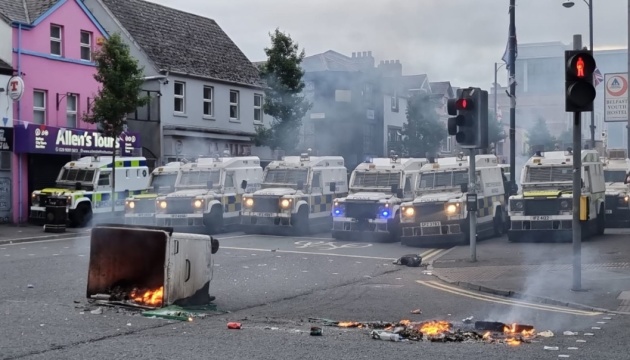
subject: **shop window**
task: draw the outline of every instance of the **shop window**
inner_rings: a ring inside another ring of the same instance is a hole
[[[0,154],[0,170],[11,170],[11,152],[7,151],[1,151]]]

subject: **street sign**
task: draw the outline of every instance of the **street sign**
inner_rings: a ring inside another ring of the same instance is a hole
[[[624,122],[628,121],[628,73],[610,73],[604,75],[605,92],[604,101],[605,112],[604,113],[604,122]]]
[[[12,100],[18,102],[24,94],[25,86],[23,79],[19,76],[14,76],[9,79],[7,93],[8,97]]]

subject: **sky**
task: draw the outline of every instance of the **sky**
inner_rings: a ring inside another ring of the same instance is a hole
[[[277,28],[289,34],[305,51],[307,56],[333,50],[349,56],[352,52],[371,51],[377,63],[382,60],[400,60],[405,74],[426,73],[431,81],[450,81],[453,86],[463,87],[474,86],[489,88],[494,80],[494,62],[501,62],[507,41],[509,24],[509,0],[374,0],[370,1],[348,0],[214,0],[149,0],[157,3],[214,19],[252,62],[266,60],[264,48],[269,45],[269,32]],[[516,0],[516,30],[518,43],[560,41],[570,44],[573,34],[582,34],[584,45],[588,44],[589,19],[587,1],[593,2],[594,49],[627,48],[628,39],[628,0],[575,0],[575,5],[568,9],[562,6],[563,0]],[[499,83],[505,85],[505,67],[499,71]]]

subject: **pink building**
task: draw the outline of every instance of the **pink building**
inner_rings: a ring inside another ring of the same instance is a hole
[[[66,132],[81,135],[96,127],[81,120],[83,113],[88,112],[99,86],[93,76],[96,70],[92,55],[95,47],[108,35],[80,0],[1,0],[0,5],[0,18],[11,24],[13,43],[13,66],[18,72],[24,83],[24,91],[20,100],[14,103],[13,119],[14,133],[14,148],[12,178],[12,218],[15,223],[27,222],[30,203],[30,193],[34,190],[54,185],[58,172],[64,164],[71,160],[71,153],[89,153],[93,148],[83,148],[59,140],[57,135]]]

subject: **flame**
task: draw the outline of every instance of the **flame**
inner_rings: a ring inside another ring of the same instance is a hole
[[[357,322],[351,322],[348,321],[344,322],[340,322],[336,325],[339,327],[344,327],[348,328],[353,327],[360,327],[361,325],[361,323]]]
[[[139,304],[146,305],[154,306],[158,306],[162,304],[163,298],[163,291],[164,289],[163,286],[155,290],[148,290],[141,294],[138,289],[134,289],[131,293],[130,296],[133,301]]]
[[[491,338],[491,333],[492,332],[488,331],[483,335],[483,339],[485,340],[489,340],[493,338]]]
[[[521,344],[521,341],[517,339],[511,338],[507,339],[506,339],[505,343],[512,346],[516,346]]]
[[[428,336],[441,334],[450,330],[450,324],[445,321],[431,321],[425,323],[421,325],[420,332]]]
[[[411,325],[411,321],[406,319],[404,319],[399,321],[399,325],[406,326],[407,326]]]

